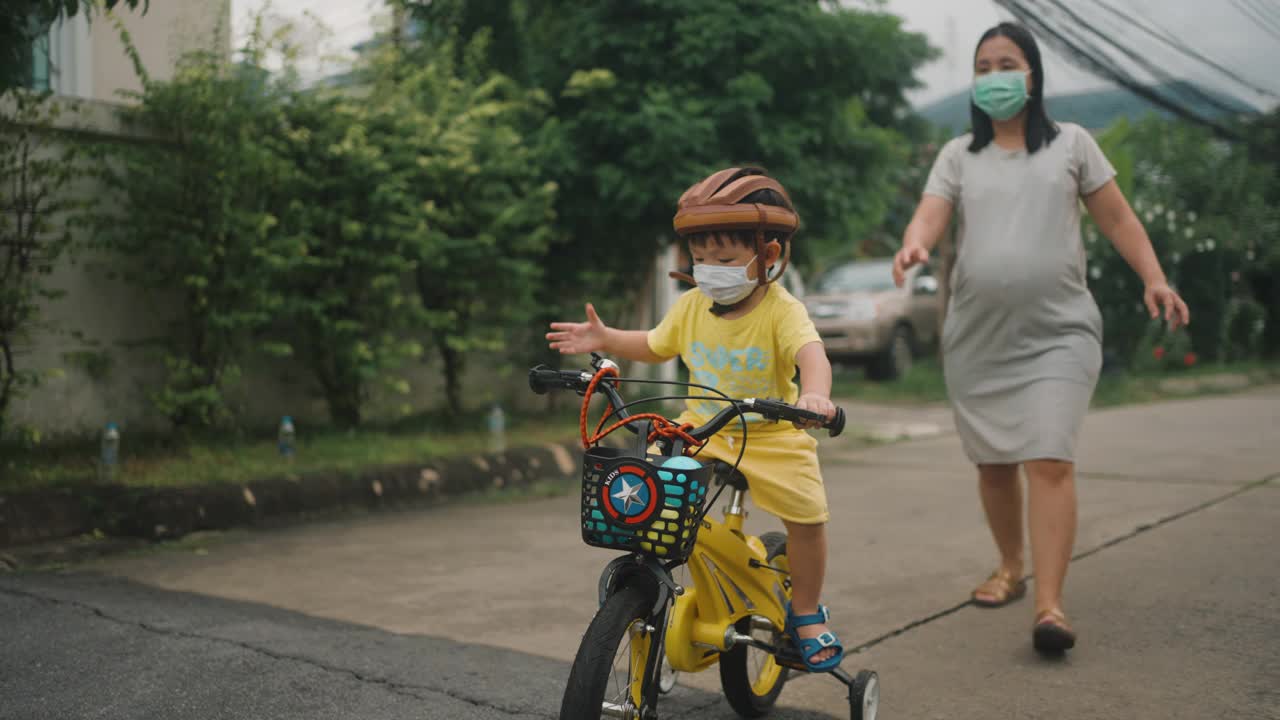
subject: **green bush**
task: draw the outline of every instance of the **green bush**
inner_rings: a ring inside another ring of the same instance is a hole
[[[128,281],[150,293],[156,306],[175,308],[168,330],[157,348],[168,371],[162,386],[150,392],[154,405],[179,428],[207,427],[232,421],[224,393],[240,376],[241,363],[285,303],[278,274],[292,248],[278,230],[280,208],[276,189],[286,182],[292,169],[278,146],[285,128],[284,99],[293,87],[291,75],[270,76],[260,66],[262,42],[256,33],[243,63],[231,64],[217,52],[193,52],[182,56],[170,81],[150,80],[125,32],[120,31],[143,83],[142,92],[130,94],[136,104],[122,110],[123,118],[148,138],[148,142],[111,144],[102,149],[106,161],[99,165],[109,185],[120,189],[119,203],[100,205],[97,219],[99,245],[115,254],[118,272]]]
[[[1118,181],[1146,230],[1168,279],[1189,306],[1192,322],[1186,332],[1197,359],[1219,362],[1254,358],[1280,344],[1275,323],[1280,321],[1280,288],[1260,266],[1276,256],[1280,236],[1280,208],[1266,197],[1275,181],[1275,169],[1254,161],[1247,146],[1226,144],[1196,126],[1152,117],[1133,125],[1121,120],[1098,139],[1118,171]],[[1143,283],[1089,221],[1085,226],[1090,285],[1104,318],[1104,343],[1109,354],[1131,368],[1147,362],[1143,340],[1148,334],[1149,315],[1143,304]]]

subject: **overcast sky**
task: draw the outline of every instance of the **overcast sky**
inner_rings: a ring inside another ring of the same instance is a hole
[[[1280,66],[1280,41],[1237,10],[1237,0],[1105,0],[1131,14],[1159,24],[1203,54],[1261,86],[1280,94],[1280,82],[1275,72]],[[1009,17],[991,0],[841,0],[848,6],[883,5],[887,10],[904,18],[906,28],[923,33],[944,54],[918,73],[925,86],[910,95],[915,103],[925,104],[968,86],[974,45],[984,30]],[[273,10],[282,17],[298,18],[308,9],[329,29],[327,35],[312,34],[319,54],[340,55],[371,35],[386,16],[384,0],[270,0]],[[1101,87],[1107,83],[1067,63],[1046,48],[1046,86],[1051,95]],[[264,4],[265,0],[232,0],[233,22],[238,37],[243,32],[249,15]],[[1219,80],[1212,71],[1201,70],[1189,61],[1176,60],[1177,75],[1219,86]],[[1264,106],[1275,106],[1275,98],[1260,97],[1231,86],[1218,88]],[[307,74],[331,72],[338,64],[331,61]],[[1280,3],[1274,3],[1276,18],[1280,27]],[[1134,40],[1146,44],[1149,39],[1134,34]]]
[[[1280,39],[1264,30],[1237,9],[1235,0],[1104,0],[1116,8],[1169,31],[1193,49],[1260,86],[1280,94],[1280,81],[1274,73],[1280,66]],[[970,80],[971,61],[977,40],[990,27],[1011,17],[992,0],[885,0],[886,9],[904,18],[906,28],[923,33],[944,53],[941,58],[921,69],[919,76],[926,86],[912,95],[915,100],[925,103],[966,87]],[[1045,57],[1046,87],[1050,94],[1062,94],[1104,86],[1110,84],[1068,63],[1042,44]],[[1261,97],[1236,86],[1224,87],[1215,71],[1201,69],[1195,62],[1176,55],[1168,56],[1174,73],[1264,105],[1274,105],[1275,98]],[[1119,39],[1131,38],[1137,47],[1169,51],[1136,31],[1116,33]],[[1098,2],[1084,3],[1073,0],[1073,6],[1085,12]],[[857,0],[843,0],[849,7],[868,4]],[[1280,20],[1280,3],[1272,3],[1276,17]]]

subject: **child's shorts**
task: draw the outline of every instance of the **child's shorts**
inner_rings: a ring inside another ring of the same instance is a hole
[[[747,478],[751,498],[756,506],[784,520],[801,524],[816,524],[828,522],[829,516],[825,490],[817,456],[817,440],[806,432],[797,429],[789,423],[765,424],[753,423],[747,435],[747,450],[738,468]],[[713,436],[697,457],[701,462],[708,463],[716,458],[733,465],[742,446],[741,425],[737,434],[728,428]]]

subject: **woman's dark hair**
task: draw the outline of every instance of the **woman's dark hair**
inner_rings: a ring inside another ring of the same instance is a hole
[[[1015,23],[1003,22],[983,33],[975,49],[975,61],[981,44],[994,37],[1007,37],[1019,47],[1031,68],[1031,89],[1026,107],[1026,145],[1029,153],[1034,153],[1043,145],[1048,145],[1060,133],[1057,125],[1049,118],[1044,105],[1044,75],[1041,55],[1035,39],[1027,29]],[[970,106],[973,139],[968,148],[970,152],[978,152],[994,140],[994,130],[991,118],[974,104],[971,97]]]

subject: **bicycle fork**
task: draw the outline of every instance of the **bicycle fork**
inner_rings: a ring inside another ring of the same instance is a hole
[[[633,678],[632,683],[626,704],[620,705],[608,702],[602,703],[601,714],[603,718],[616,718],[620,720],[648,720],[656,717],[656,707],[659,693],[661,665],[666,631],[666,608],[658,614],[636,624],[644,623],[644,626],[632,632],[645,635],[644,666],[640,674]],[[632,635],[632,663],[636,658],[636,643],[640,639]],[[639,695],[639,707],[632,704]]]
[[[684,593],[684,588],[675,582],[669,570],[655,558],[639,554],[617,557],[603,570],[599,583],[599,597],[601,606],[611,594],[630,582],[651,582],[656,589],[653,607],[645,620],[638,621],[631,631],[632,663],[637,659],[636,643],[645,642],[643,670],[632,681],[626,704],[602,703],[601,717],[623,720],[648,720],[656,717],[656,707],[659,691],[659,683],[667,630],[669,609],[674,598]],[[632,703],[639,697],[638,707]]]

